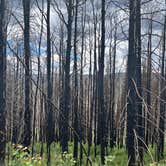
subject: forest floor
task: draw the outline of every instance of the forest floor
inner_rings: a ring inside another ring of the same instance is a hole
[[[46,166],[47,160],[46,162],[47,157],[46,152],[46,145],[44,145],[43,149],[44,149],[43,153],[43,157],[40,157],[40,153],[41,145],[39,143],[35,145],[34,152],[34,156],[32,157],[28,152],[27,148],[23,148],[20,144],[16,147],[10,144],[11,145],[8,144],[7,148],[6,165],[9,166]],[[75,165],[75,161],[74,161],[72,156],[73,152],[73,144],[69,142],[69,152],[68,154],[66,153],[62,155],[61,152],[60,145],[58,144],[53,144],[51,147],[51,162],[50,166],[73,166]],[[109,155],[106,158],[106,162],[105,166],[126,166],[127,164],[127,153],[125,148],[117,149],[119,148],[114,148],[113,150],[109,149],[107,151]],[[155,162],[156,160],[155,147],[154,149],[150,148],[149,147],[149,151],[144,154],[144,165],[147,166],[166,166],[166,158],[162,161],[159,163]],[[97,147],[97,155],[95,158],[94,153],[94,147],[91,148],[91,153],[90,158],[92,162],[92,166],[100,166],[100,149],[101,148]],[[86,166],[86,164],[87,160],[85,155],[84,154],[82,162],[82,166]],[[88,149],[87,145],[84,145],[85,148]]]

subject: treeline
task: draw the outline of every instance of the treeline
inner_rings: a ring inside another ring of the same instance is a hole
[[[5,146],[7,143],[20,144],[31,149],[32,157],[35,152],[35,144],[40,142],[40,156],[43,156],[45,143],[47,148],[47,165],[49,165],[51,160],[51,145],[55,142],[60,144],[63,153],[68,151],[68,141],[73,142],[73,157],[77,162],[75,163],[81,165],[84,157],[87,161],[87,165],[92,165],[91,156],[92,147],[96,158],[97,154],[97,147],[100,146],[101,162],[103,166],[105,162],[105,156],[108,155],[108,148],[112,149],[117,146],[120,148],[126,147],[128,154],[128,165],[132,166],[136,164],[144,165],[144,153],[148,153],[148,147],[151,146],[156,149],[156,161],[164,159],[164,148],[166,89],[166,62],[165,58],[166,24],[166,17],[165,8],[162,9],[163,2],[132,0],[121,2],[122,1],[92,0],[67,0],[63,1],[47,0],[36,1],[25,0],[12,2],[5,0],[1,0],[0,3],[0,165],[4,164],[5,158]],[[88,149],[85,148],[85,144],[88,144]],[[120,65],[116,62],[120,60]]]

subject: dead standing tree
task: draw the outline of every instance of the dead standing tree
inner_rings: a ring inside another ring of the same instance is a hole
[[[106,13],[105,4],[105,0],[102,0],[101,2],[102,6],[101,11],[101,23],[102,21],[101,28],[101,53],[99,59],[99,112],[101,119],[101,137],[101,162],[104,166],[105,156],[105,148],[106,144],[105,135],[106,128],[105,123],[106,116],[104,102],[104,65],[105,49],[105,17]]]
[[[5,113],[6,115],[6,35],[7,33],[6,29],[5,16],[6,0],[1,0],[0,3],[0,165],[2,165],[4,164],[5,154],[5,143],[6,132],[5,128],[6,120]]]
[[[164,127],[165,123],[165,114],[166,104],[164,102],[166,98],[166,92],[165,88],[166,84],[166,74],[165,67],[166,69],[165,60],[166,43],[166,13],[165,16],[163,32],[162,47],[162,60],[161,71],[160,88],[160,113],[159,130],[160,128],[159,132],[159,136],[158,149],[158,160],[163,159],[164,157],[164,139],[165,125]]]
[[[51,144],[53,141],[54,133],[53,114],[51,100],[52,102],[52,87],[51,70],[51,46],[50,29],[50,9],[51,1],[49,0],[47,2],[47,20],[46,18],[47,26],[47,96],[46,113],[46,120],[47,118],[46,127],[47,125],[46,131],[47,147],[47,164],[50,164],[51,153],[50,148]]]
[[[135,27],[135,0],[130,0],[130,4],[129,9],[130,7],[129,25],[129,41],[128,60],[127,68],[128,78],[128,95],[127,114],[127,147],[128,153],[129,165],[132,166],[135,164],[135,138],[134,134],[135,126],[135,116],[136,110],[135,99],[136,97],[134,83],[133,81],[135,81],[136,62],[135,45],[135,37],[134,33]]]
[[[31,80],[30,63],[30,28],[30,0],[23,0],[23,4],[24,22],[24,45],[25,63],[25,104],[24,121],[24,132],[23,145],[25,146],[29,146],[31,143],[31,135],[32,137],[31,128],[31,116],[32,112],[31,105]]]
[[[61,140],[62,152],[68,151],[68,145],[69,133],[68,124],[69,120],[70,104],[70,61],[71,47],[72,31],[73,13],[73,1],[71,0],[67,1],[66,0],[66,4],[68,16],[68,20],[66,25],[67,27],[67,44],[66,53],[64,69],[64,76],[63,97],[62,101],[63,101],[61,105],[63,105],[61,109],[62,113],[64,117],[64,118],[61,119]]]

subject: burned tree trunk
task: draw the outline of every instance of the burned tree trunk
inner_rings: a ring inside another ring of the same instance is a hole
[[[18,106],[18,99],[19,93],[18,88],[19,88],[18,84],[19,86],[19,80],[18,82],[19,76],[19,61],[17,58],[16,66],[16,70],[14,76],[14,84],[15,94],[15,98],[13,100],[13,117],[12,122],[13,120],[12,124],[13,122],[12,126],[13,124],[12,135],[12,143],[17,144],[18,142],[18,123],[17,121],[19,120],[18,116],[18,112],[17,112],[19,107]],[[18,53],[18,50],[17,51]]]
[[[159,130],[159,134],[158,151],[158,160],[163,159],[164,157],[164,140],[165,136],[164,138],[165,126],[165,114],[166,104],[164,102],[166,98],[166,89],[165,91],[166,82],[165,78],[166,74],[164,70],[165,70],[165,59],[166,43],[166,16],[165,14],[165,19],[163,32],[163,36],[162,43],[163,41],[162,48],[162,60],[161,71],[160,88],[160,113]]]
[[[50,163],[50,159],[51,155],[50,148],[51,144],[53,141],[54,133],[53,114],[51,102],[52,102],[52,87],[51,70],[51,47],[50,30],[50,0],[48,0],[47,3],[47,99],[46,116],[47,120],[46,125],[47,126],[46,131],[47,147],[47,161],[48,165]]]
[[[116,141],[116,136],[115,121],[115,73],[116,75],[115,71],[116,73],[115,69],[116,65],[115,67],[116,63],[115,65],[116,59],[116,50],[117,34],[117,24],[115,20],[115,25],[114,40],[113,55],[113,66],[111,80],[112,84],[111,82],[111,99],[110,97],[111,103],[111,112],[110,127],[110,146],[112,149],[115,145]]]
[[[0,3],[0,165],[2,165],[4,164],[5,156],[5,150],[6,136],[6,132],[5,128],[6,124],[6,116],[5,118],[6,110],[6,38],[7,30],[6,32],[5,14],[6,2],[5,0],[1,0]]]
[[[31,105],[31,80],[30,63],[30,0],[23,0],[23,4],[24,20],[24,45],[25,63],[25,104],[24,121],[24,134],[23,145],[25,146],[29,146],[31,143],[31,135],[32,137],[31,128],[31,116],[32,112]]]
[[[99,89],[99,99],[98,97],[99,103],[99,110],[100,118],[101,126],[100,124],[101,134],[101,162],[104,166],[105,158],[105,128],[106,130],[105,121],[105,113],[104,96],[104,65],[105,49],[105,12],[106,14],[105,7],[105,0],[103,0],[101,1],[102,5],[101,14],[102,15],[101,19],[102,23],[101,28],[101,54],[99,58]]]
[[[135,49],[137,58],[136,73],[136,81],[138,92],[140,94],[137,94],[136,99],[137,117],[137,123],[138,125],[137,129],[138,141],[139,159],[142,164],[143,164],[143,149],[144,131],[143,121],[142,104],[142,82],[141,65],[141,14],[140,7],[141,9],[141,4],[140,0],[137,0],[136,3],[136,25],[135,34],[136,38],[135,45]]]
[[[151,80],[152,64],[152,17],[149,23],[149,27],[148,40],[148,51],[147,66],[147,85],[146,83],[147,93],[146,99],[147,105],[147,117],[146,122],[147,120],[146,125],[146,145],[148,145],[151,141],[151,127],[150,122],[151,106]]]
[[[81,49],[81,60],[80,64],[81,62],[80,67],[81,67],[80,72],[80,93],[79,97],[80,95],[79,100],[79,113],[80,111],[79,115],[80,131],[79,130],[80,140],[80,166],[82,163],[83,153],[83,149],[81,144],[82,144],[84,137],[83,118],[82,120],[83,115],[84,103],[83,98],[84,94],[83,89],[84,89],[83,84],[83,63],[84,47],[85,29],[85,18],[84,13],[86,10],[84,12],[84,8],[83,7],[81,12],[82,12],[81,20],[82,30],[81,34],[82,33]]]
[[[61,131],[62,136],[61,139],[62,152],[68,151],[68,145],[69,133],[68,124],[69,120],[70,104],[70,60],[71,48],[72,30],[73,14],[73,2],[74,1],[70,0],[66,2],[68,14],[67,32],[67,42],[66,55],[64,69],[65,76],[64,81],[63,100],[63,104],[62,113],[64,118],[61,119],[62,124]]]
[[[130,1],[130,9],[129,28],[129,42],[128,61],[127,71],[128,75],[128,95],[127,114],[127,147],[128,153],[129,165],[132,166],[135,164],[135,137],[134,135],[136,122],[135,121],[136,106],[135,102],[136,96],[135,92],[135,88],[134,81],[135,83],[136,66],[136,62],[135,45],[135,36],[134,32],[135,28],[135,1],[131,0]]]
[[[74,41],[74,131],[75,129],[74,138],[74,156],[75,160],[77,160],[78,154],[78,136],[79,132],[78,123],[78,76],[77,69],[78,71],[77,66],[77,25],[78,9],[78,0],[76,0],[75,9],[75,24]]]

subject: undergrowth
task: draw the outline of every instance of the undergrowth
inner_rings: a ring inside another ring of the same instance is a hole
[[[24,147],[20,145],[14,145],[8,144],[7,148],[6,165],[9,166],[46,166],[47,160],[46,149],[46,145],[44,145],[44,147],[43,156],[40,156],[40,147],[41,147],[40,143],[36,143],[34,149],[35,149],[33,157],[32,158],[31,152],[31,148]],[[69,142],[69,151],[62,154],[61,152],[60,145],[58,143],[51,145],[51,162],[50,166],[72,166],[79,165],[80,160],[78,159],[77,164],[76,162],[73,158],[73,144]],[[105,166],[126,166],[128,161],[127,153],[125,148],[116,148],[112,149],[107,149],[107,154],[108,154],[105,158]],[[145,152],[144,155],[144,165],[147,166],[166,166],[166,160],[164,160],[159,163],[155,162],[156,161],[155,154],[155,150],[151,148],[149,148],[149,152]],[[94,156],[94,147],[92,147],[90,153],[90,157],[93,166],[100,166],[100,147],[97,147],[97,154],[98,155]],[[82,166],[86,166],[87,160],[86,156],[84,154],[82,162]],[[85,146],[86,150],[88,147],[86,144]]]

